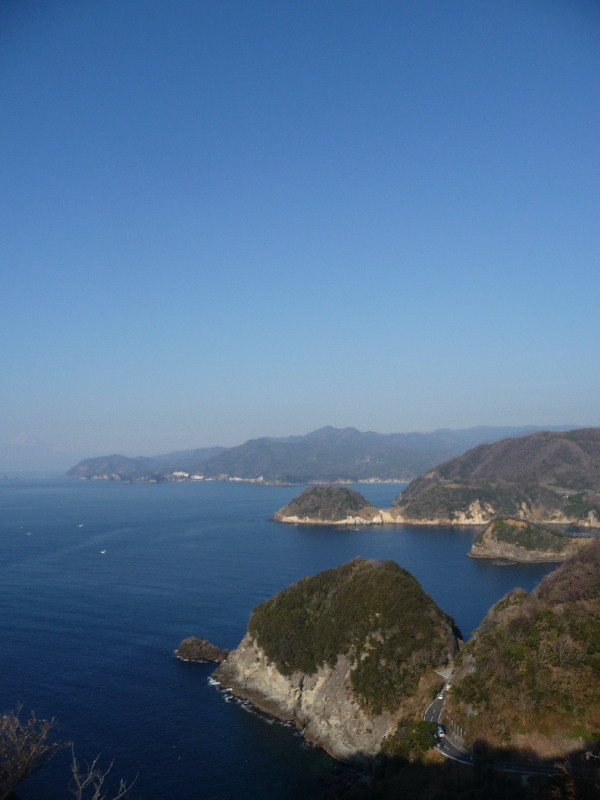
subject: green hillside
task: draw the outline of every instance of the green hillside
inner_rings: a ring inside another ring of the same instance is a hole
[[[477,503],[488,519],[496,517],[513,517],[537,520],[543,519],[595,525],[600,517],[600,429],[591,428],[564,432],[542,431],[522,437],[478,446],[460,456],[444,463],[411,482],[393,503],[401,509],[404,517],[417,520],[449,518],[474,512],[471,505]]]
[[[363,509],[375,509],[362,495],[355,491],[344,487],[324,486],[314,486],[305,490],[274,515],[274,520],[280,520],[286,517],[293,517],[319,519],[326,521],[336,521],[343,520],[352,515],[359,514]]]
[[[546,756],[565,748],[578,749],[600,743],[600,539],[596,538],[585,548],[544,579],[530,595],[520,590],[513,591],[491,609],[474,636],[458,656],[453,688],[446,705],[446,711],[467,733],[467,742],[481,741],[492,747],[516,747]]]
[[[282,674],[289,675],[296,671],[312,674],[322,665],[334,666],[339,654],[349,654],[355,663],[351,678],[354,692],[364,706],[374,713],[396,709],[404,699],[415,691],[420,678],[426,671],[447,663],[453,657],[456,647],[453,620],[440,609],[412,575],[394,563],[356,559],[349,563],[297,582],[255,608],[249,624],[249,632]]]

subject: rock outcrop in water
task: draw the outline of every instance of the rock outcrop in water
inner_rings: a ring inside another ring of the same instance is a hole
[[[192,636],[183,640],[175,652],[175,656],[183,660],[187,660],[205,662],[223,662],[228,655],[230,651],[221,649],[200,637]]]
[[[223,688],[230,688],[235,695],[246,698],[259,708],[279,718],[294,721],[309,741],[318,744],[336,758],[348,760],[374,757],[381,751],[387,737],[401,735],[405,727],[421,717],[423,707],[443,680],[434,670],[448,667],[458,650],[458,633],[451,618],[442,611],[422,589],[414,577],[393,562],[380,562],[356,559],[348,564],[299,581],[260,605],[253,612],[246,637],[213,674]]]
[[[496,520],[488,525],[486,529],[475,537],[469,556],[475,558],[494,559],[519,562],[560,562],[573,555],[592,541],[590,538],[576,537],[558,530],[520,520]]]

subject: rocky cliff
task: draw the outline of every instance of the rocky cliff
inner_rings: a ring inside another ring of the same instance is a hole
[[[488,525],[485,530],[475,537],[469,556],[476,558],[488,558],[519,562],[560,562],[575,554],[583,547],[590,543],[591,539],[572,536],[559,530],[519,520],[496,520]]]
[[[445,484],[434,482],[424,486],[423,491],[403,502],[403,494],[396,499],[401,504],[388,509],[378,508],[368,503],[362,495],[341,487],[311,487],[273,515],[273,520],[286,523],[330,525],[375,525],[379,524],[453,526],[483,526],[498,518],[510,518],[538,523],[580,527],[591,529],[600,528],[600,499],[593,492],[572,494],[555,492],[543,487],[530,486],[525,490],[514,486]]]
[[[341,760],[371,758],[380,752],[385,739],[409,721],[419,719],[424,705],[443,681],[433,670],[448,667],[459,648],[453,620],[440,610],[412,576],[393,562],[356,561],[297,582],[254,609],[247,633],[241,643],[216,670],[215,678],[237,695],[251,700],[256,706],[280,718],[294,721],[307,738]]]

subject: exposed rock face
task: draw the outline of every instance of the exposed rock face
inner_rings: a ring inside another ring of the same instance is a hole
[[[568,525],[596,528],[600,526],[598,511],[589,504],[594,501],[600,508],[600,497],[593,492],[572,494],[550,490],[544,487],[529,486],[526,491],[516,486],[494,485],[472,485],[435,483],[423,487],[422,491],[406,498],[403,492],[396,501],[401,504],[388,510],[395,523],[422,525],[486,525],[494,519],[508,517],[541,524]]]
[[[282,719],[294,721],[309,740],[321,746],[333,756],[343,760],[370,758],[380,752],[384,739],[396,731],[400,723],[419,718],[433,690],[443,680],[433,671],[450,665],[458,648],[457,632],[450,617],[440,610],[410,574],[392,562],[355,561],[293,584],[255,609],[247,635],[214,673],[215,679],[241,697],[247,698],[259,708]]]
[[[488,504],[483,506],[475,498],[466,509],[450,514],[429,518],[405,515],[402,508],[381,509],[372,505],[360,494],[344,487],[324,486],[316,486],[305,490],[287,505],[274,514],[273,519],[279,522],[302,524],[333,525],[413,524],[440,525],[482,525],[494,518],[494,509]]]
[[[475,539],[469,556],[475,558],[487,558],[521,562],[560,562],[579,551],[583,547],[590,543],[591,539],[573,537],[559,531],[519,520],[495,520],[480,534]]]
[[[484,525],[497,516],[496,509],[490,503],[482,502],[478,499],[469,497],[466,501],[451,509],[441,504],[434,507],[423,509],[414,506],[394,507],[381,513],[384,522],[390,522],[395,524],[447,526],[479,526]]]
[[[396,729],[395,715],[388,712],[373,717],[363,710],[351,690],[350,677],[352,662],[346,655],[339,656],[335,667],[322,666],[314,673],[308,676],[298,671],[289,677],[282,675],[250,635],[246,635],[239,646],[215,672],[214,676],[224,688],[231,688],[236,695],[248,699],[260,709],[281,719],[293,721],[304,733],[308,741],[318,744],[339,760],[349,760],[361,755],[372,757],[380,751],[382,739]]]
[[[434,471],[411,483],[396,499],[393,508],[381,509],[373,506],[361,495],[343,487],[317,486],[306,490],[275,514],[273,519],[280,522],[327,525],[358,525],[389,524],[448,526],[483,526],[498,518],[510,518],[545,525],[575,525],[587,528],[600,528],[600,493],[591,490],[574,493],[568,489],[531,484],[521,486],[486,480],[479,483],[449,482]]]
[[[184,660],[192,660],[204,662],[223,662],[228,655],[230,651],[221,649],[210,643],[206,640],[200,637],[191,636],[183,640],[175,652],[175,656]]]

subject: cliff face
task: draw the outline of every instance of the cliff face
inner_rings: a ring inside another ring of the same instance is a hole
[[[398,505],[390,510],[396,521],[411,524],[474,525],[486,524],[497,518],[508,517],[543,524],[576,525],[592,528],[600,527],[600,495],[592,492],[572,494],[533,485],[523,488],[516,486],[481,484],[455,484],[435,483],[423,487],[421,492],[405,497],[404,493],[397,499]]]
[[[484,743],[491,748],[528,750],[542,758],[561,756],[571,751],[597,750],[600,730],[600,539],[596,537],[578,553],[545,578],[530,595],[520,590],[513,591],[492,608],[458,658],[453,678],[453,687],[445,703],[445,712],[464,731],[467,744]]]
[[[583,547],[590,543],[591,539],[570,536],[562,532],[519,520],[496,520],[475,538],[469,556],[476,558],[487,558],[521,562],[561,562],[575,554]]]
[[[388,509],[381,509],[373,506],[360,494],[347,488],[330,486],[316,486],[305,490],[287,505],[274,514],[273,519],[278,522],[308,524],[333,525],[391,524],[464,525],[483,525],[495,516],[495,509],[488,503],[481,503],[474,492],[466,499],[471,501],[463,508],[456,508],[450,512],[442,499],[433,509],[430,504],[421,512],[417,508],[408,509],[395,507]]]
[[[419,718],[437,686],[444,682],[433,670],[446,668],[458,650],[457,633],[451,618],[441,611],[410,574],[394,563],[358,560],[295,583],[255,609],[245,638],[214,673],[223,686],[279,718],[293,721],[304,731],[307,738],[341,760],[375,756],[380,751],[385,738],[397,731],[399,725]]]
[[[389,712],[374,716],[365,712],[352,692],[350,677],[352,662],[346,655],[339,656],[334,667],[322,666],[310,675],[295,671],[291,676],[283,676],[250,635],[246,635],[238,647],[213,674],[223,688],[231,688],[236,695],[248,699],[258,708],[279,718],[292,721],[303,731],[307,740],[321,746],[339,760],[349,760],[358,756],[372,757],[380,751],[382,740],[396,729],[395,715]]]
[[[505,500],[505,493],[502,489],[495,493],[487,487],[456,487],[436,487],[415,501],[388,509],[383,509],[368,505],[354,511],[348,511],[334,520],[319,509],[293,509],[292,502],[274,514],[273,520],[286,523],[328,525],[376,525],[380,524],[442,526],[483,526],[498,518],[508,517],[523,521],[531,521],[538,524],[575,525],[585,528],[600,528],[600,517],[595,509],[587,510],[584,516],[565,512],[553,506],[569,504],[570,497],[565,500],[557,494],[555,500],[538,506],[524,493],[512,488],[510,494],[515,500],[509,504]]]

